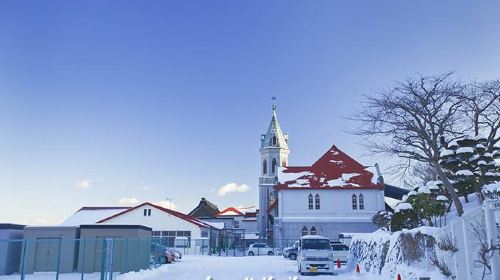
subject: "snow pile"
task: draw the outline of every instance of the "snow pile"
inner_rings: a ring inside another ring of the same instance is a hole
[[[437,268],[429,264],[429,259],[435,255],[436,249],[434,236],[438,235],[440,229],[431,227],[421,227],[413,230],[405,230],[393,233],[379,230],[371,234],[357,234],[352,240],[347,267],[352,268],[359,264],[363,270],[374,274],[374,277],[380,277],[384,279],[396,279],[398,272],[406,280],[417,280],[421,277],[431,277],[431,279],[442,280],[446,279]]]

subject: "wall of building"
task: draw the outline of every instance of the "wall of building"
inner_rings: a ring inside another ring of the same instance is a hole
[[[57,262],[60,258],[59,273],[68,273],[74,271],[74,262],[76,251],[76,240],[79,234],[79,229],[76,227],[56,227],[26,227],[24,230],[24,240],[26,240],[25,246],[29,253],[25,263],[25,272],[28,273],[47,271],[57,271]]]
[[[23,229],[9,228],[0,228],[0,275],[6,275],[14,273],[19,271],[19,263],[21,258],[21,254],[23,233]]]
[[[384,209],[384,195],[383,190],[348,189],[342,190],[301,189],[299,190],[279,190],[278,216],[281,218],[294,217],[309,217],[313,219],[322,218],[338,218],[355,217],[360,218],[364,217],[371,218],[377,212]],[[352,210],[352,195],[355,194],[359,197],[359,194],[363,194],[364,200],[364,210],[359,210],[359,198],[358,200],[358,210]],[[308,201],[309,194],[313,194],[313,201],[316,194],[320,194],[320,210],[312,209],[310,211]]]

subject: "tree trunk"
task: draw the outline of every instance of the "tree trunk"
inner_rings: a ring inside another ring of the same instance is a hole
[[[454,187],[448,179],[446,175],[439,165],[440,164],[434,163],[436,164],[433,164],[437,172],[439,177],[452,199],[453,203],[454,203],[457,210],[457,214],[462,217],[463,212],[463,208],[458,196],[458,195],[455,191]]]

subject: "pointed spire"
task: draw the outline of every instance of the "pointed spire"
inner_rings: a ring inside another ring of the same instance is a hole
[[[270,147],[278,147],[288,149],[288,142],[287,144],[288,139],[287,135],[282,132],[277,116],[276,111],[276,106],[275,102],[276,98],[274,95],[272,98],[273,103],[272,108],[273,113],[271,121],[266,134],[262,134],[262,139],[261,148]]]

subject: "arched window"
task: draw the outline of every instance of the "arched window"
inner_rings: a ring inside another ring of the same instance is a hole
[[[312,235],[316,235],[317,233],[317,231],[315,227],[313,226],[310,231],[311,236]]]
[[[275,158],[273,158],[272,163],[272,173],[275,173],[276,172],[277,162]]]
[[[308,203],[308,207],[311,211],[313,208],[313,198],[312,194],[309,194]]]
[[[305,225],[302,229],[302,236],[304,236],[308,234],[308,230],[306,226]]]
[[[364,199],[362,194],[360,194],[359,197],[359,208],[360,210],[364,210]]]
[[[263,174],[267,174],[267,161],[268,160],[264,159],[263,164],[263,171],[262,172]]]
[[[352,197],[352,208],[353,210],[357,210],[357,198],[355,194],[353,194]]]
[[[316,194],[315,197],[315,209],[319,210],[320,208],[320,198],[319,194]]]
[[[272,144],[273,146],[277,146],[277,139],[275,135],[273,135],[272,140]]]

